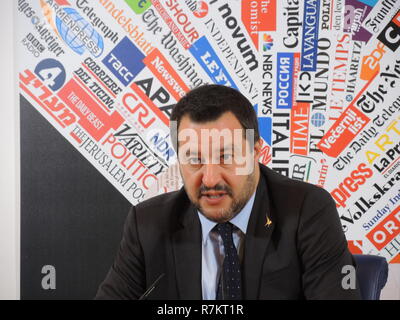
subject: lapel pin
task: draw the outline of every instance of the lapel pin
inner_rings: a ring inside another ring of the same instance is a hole
[[[269,219],[268,215],[267,218],[266,222],[264,226],[267,227],[269,227],[272,223],[273,222]]]

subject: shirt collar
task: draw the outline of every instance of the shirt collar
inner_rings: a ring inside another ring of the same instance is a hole
[[[252,209],[254,202],[256,192],[255,191],[241,211],[232,219],[229,221],[238,228],[246,235],[247,227]],[[205,245],[207,241],[210,232],[215,226],[218,222],[211,221],[198,211],[197,211],[201,224],[202,229],[203,245]]]

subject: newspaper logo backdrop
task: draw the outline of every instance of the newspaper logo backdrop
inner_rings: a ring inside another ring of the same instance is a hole
[[[18,31],[19,85],[21,94],[109,181],[134,205],[158,193],[175,190],[182,185],[176,166],[177,158],[169,137],[169,118],[174,104],[188,91],[205,83],[218,83],[238,89],[252,102],[259,118],[262,146],[260,161],[281,174],[318,185],[328,190],[336,202],[341,222],[352,252],[383,255],[390,263],[400,263],[400,112],[400,56],[400,2],[395,0],[368,1],[354,0],[252,1],[136,0],[21,0],[16,3],[20,27]]]

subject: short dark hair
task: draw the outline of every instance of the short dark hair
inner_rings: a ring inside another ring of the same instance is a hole
[[[188,115],[191,120],[198,123],[202,123],[217,120],[223,114],[227,112],[232,112],[245,130],[250,129],[254,129],[254,144],[260,139],[259,132],[257,115],[251,103],[245,96],[235,89],[221,85],[211,84],[207,84],[198,87],[190,91],[183,97],[182,97],[174,107],[171,114],[170,121],[176,121],[176,132],[171,131],[171,138],[176,151],[178,151],[177,144],[177,134],[182,117]]]

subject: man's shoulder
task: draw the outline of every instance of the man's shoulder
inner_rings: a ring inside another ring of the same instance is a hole
[[[171,203],[178,201],[183,196],[185,192],[181,189],[181,190],[174,191],[161,194],[154,196],[143,201],[136,206],[136,208],[141,209],[145,209],[153,207],[160,207],[166,204]]]
[[[137,215],[142,217],[144,216],[151,220],[151,217],[156,217],[156,219],[162,219],[162,217],[168,216],[172,214],[176,215],[177,212],[182,212],[191,204],[183,187],[180,190],[166,193],[155,196],[148,199],[142,202],[135,206],[135,210]]]
[[[267,183],[267,187],[274,197],[276,197],[288,200],[288,199],[293,200],[297,199],[302,202],[306,198],[313,198],[318,200],[318,202],[324,202],[324,203],[332,201],[331,195],[326,190],[319,186],[303,181],[290,178],[282,175],[267,167],[263,166],[261,168],[262,172],[266,178]]]

